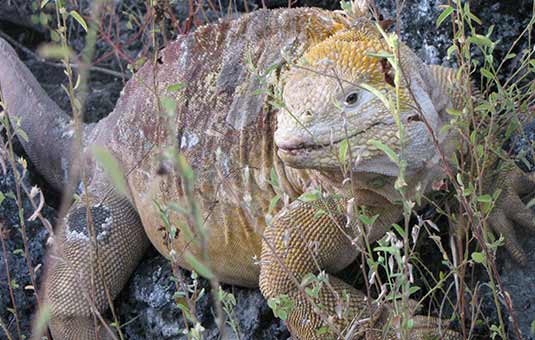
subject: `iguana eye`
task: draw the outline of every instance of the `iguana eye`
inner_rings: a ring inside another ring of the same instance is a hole
[[[357,92],[350,92],[346,97],[344,101],[345,106],[352,106],[356,104],[359,98],[359,96]]]

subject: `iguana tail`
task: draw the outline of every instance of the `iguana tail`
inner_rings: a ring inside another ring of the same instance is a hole
[[[64,112],[48,96],[25,65],[21,62],[13,48],[4,40],[0,37],[0,96],[4,109],[9,113],[12,127],[22,129],[29,138],[20,138],[24,134],[19,134],[19,139],[30,159],[37,169],[54,188],[61,191],[67,181],[67,176],[70,170],[71,158],[71,148],[74,132],[71,118]]]

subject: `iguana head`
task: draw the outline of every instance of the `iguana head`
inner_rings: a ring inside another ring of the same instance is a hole
[[[397,167],[389,161],[385,153],[368,142],[375,139],[397,151],[400,147],[398,128],[390,109],[373,93],[363,88],[364,83],[388,97],[395,98],[395,88],[391,79],[392,73],[386,60],[376,55],[388,51],[385,43],[374,22],[362,17],[353,27],[338,32],[329,38],[310,48],[299,63],[290,67],[283,77],[283,100],[286,108],[278,113],[275,141],[279,149],[278,154],[287,165],[297,168],[328,170],[340,170],[340,145],[346,139],[349,146],[354,171],[371,172],[393,175],[397,174]],[[402,122],[410,124],[410,116],[417,116],[408,88],[401,86],[400,93],[401,112]],[[423,124],[412,124],[407,130],[409,148],[414,147],[418,148],[422,142],[430,144]],[[418,159],[426,159],[427,155],[418,154]]]

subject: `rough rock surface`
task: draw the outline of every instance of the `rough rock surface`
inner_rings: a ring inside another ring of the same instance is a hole
[[[18,25],[22,25],[34,28],[35,30],[37,27],[31,23],[30,15],[35,12],[32,8],[32,2],[25,0],[4,0],[0,2],[0,20],[10,22]]]
[[[7,260],[22,334],[29,337],[31,329],[31,320],[36,300],[33,291],[24,288],[32,284],[30,279],[29,272],[24,254],[24,248],[21,227],[19,223],[19,210],[12,194],[16,192],[15,179],[10,168],[5,175],[0,167],[0,193],[6,196],[0,204],[0,222],[7,234],[5,239],[6,253],[3,253],[0,243],[0,318],[7,326],[14,339],[18,339],[15,319],[11,309],[13,305],[9,294],[8,281],[5,261]],[[45,243],[49,234],[39,220],[31,222],[27,220],[32,214],[34,210],[29,200],[25,196],[23,203],[24,215],[26,219],[26,231],[29,241],[29,252],[33,268],[42,263],[45,251]],[[45,205],[42,213],[52,224],[54,221],[54,210]],[[7,337],[0,327],[0,339],[6,339]],[[23,181],[24,185],[31,188],[27,177]],[[37,270],[36,275],[37,280],[41,277],[42,270]]]
[[[438,7],[448,2],[441,0],[406,0],[401,12],[400,20],[401,24],[400,30],[403,41],[413,48],[426,63],[448,66],[455,66],[454,61],[447,58],[447,50],[451,44],[452,34],[451,23],[449,19],[445,20],[440,27],[436,28],[436,21],[443,9]],[[470,2],[471,12],[481,19],[482,25],[476,25],[476,29],[479,34],[486,34],[491,25],[495,26],[491,39],[500,42],[496,47],[495,54],[496,60],[501,60],[507,53],[510,46],[530,21],[532,9],[532,2],[525,0],[507,0],[503,1],[497,0],[490,0],[486,1],[479,0]],[[389,0],[375,0],[385,17],[396,18],[396,2]],[[512,61],[504,74],[508,74],[514,67],[514,61]],[[522,50],[527,44],[523,44],[514,50],[517,52]],[[481,54],[475,53],[476,58]]]
[[[497,261],[498,269],[504,288],[511,297],[519,327],[525,340],[535,340],[535,334],[531,332],[531,326],[535,319],[535,279],[535,238],[527,236],[527,233],[518,233],[519,240],[528,257],[529,264],[523,267],[514,262],[503,250]],[[492,299],[492,293],[488,287],[483,287],[482,292],[485,298],[483,301],[483,313],[490,316],[492,319],[497,320],[496,308]],[[508,320],[508,338],[512,340],[516,338]],[[504,306],[501,311],[505,311]]]
[[[172,272],[168,262],[152,251],[140,265],[116,303],[122,323],[128,323],[124,327],[124,332],[128,339],[145,339],[155,338],[176,339],[184,337],[179,333],[184,326],[181,313],[173,299],[175,288],[171,280]],[[442,10],[436,7],[444,2],[440,0],[405,0],[406,6],[401,13],[401,27],[402,39],[410,46],[428,63],[452,66],[453,62],[445,56],[451,41],[451,32],[447,21],[438,30],[434,23]],[[486,32],[490,24],[496,25],[492,39],[501,40],[496,49],[495,58],[499,59],[507,53],[507,49],[530,19],[532,1],[522,0],[486,1],[476,0],[470,2],[473,11],[483,22],[480,32]],[[229,287],[224,287],[235,295],[237,304],[234,314],[240,328],[241,339],[285,339],[289,335],[282,323],[274,318],[265,301],[257,290]],[[503,250],[499,258],[498,265],[503,283],[512,296],[521,328],[527,340],[535,337],[528,334],[535,314],[535,302],[534,289],[535,265],[520,268]],[[91,78],[86,117],[87,122],[99,119],[112,110],[123,86],[123,79],[95,72]],[[27,286],[27,270],[23,256],[11,256],[13,250],[22,247],[16,224],[17,210],[9,198],[0,205],[0,216],[13,231],[8,241],[10,268],[20,286]],[[22,55],[45,89],[66,111],[70,111],[68,98],[57,84],[65,81],[60,68],[50,66],[37,61],[30,55]],[[204,333],[206,339],[217,339],[217,331],[214,321],[210,294],[206,294],[197,304],[197,316],[206,329]],[[42,260],[46,232],[38,223],[30,224],[32,263],[37,264]],[[9,323],[11,332],[15,324],[6,308],[9,304],[3,259],[0,253],[0,318]],[[6,31],[32,49],[45,37],[0,23],[0,30]],[[24,314],[22,324],[28,329],[33,302],[33,296],[20,288],[16,292],[17,305]],[[338,8],[338,1],[316,0],[300,0],[296,5],[313,5],[331,9]],[[535,238],[519,237],[528,253],[531,265],[535,263]],[[377,0],[378,5],[386,16],[395,17],[395,0]],[[535,140],[535,124],[530,124],[525,138],[514,145],[518,151],[529,140]],[[184,19],[188,13],[186,1],[174,1],[177,17]],[[0,191],[5,193],[12,189],[13,180],[10,176],[0,177]],[[143,48],[142,43],[134,43],[125,50],[135,59]],[[487,290],[483,306],[489,315],[496,312]],[[267,7],[283,7],[288,5],[288,0],[265,0]],[[0,1],[0,20],[11,19],[15,16],[6,15],[6,2]],[[75,47],[83,46],[83,35],[74,35],[72,39]],[[263,5],[261,0],[248,0],[249,9]],[[118,62],[113,58],[105,67],[120,70]],[[515,68],[514,58],[506,67],[506,73]],[[136,0],[121,0],[114,3],[137,4]],[[209,13],[208,19],[217,18],[217,13]],[[238,1],[238,10],[243,10],[243,1]],[[122,18],[120,25],[126,26],[127,18]],[[520,45],[516,52],[520,51],[525,45]],[[27,26],[32,23],[24,22]]]
[[[153,252],[149,253],[147,257],[140,265],[132,277],[127,288],[117,300],[121,302],[118,307],[123,323],[127,323],[131,320],[135,320],[124,327],[124,333],[128,339],[138,340],[145,339],[187,339],[183,332],[185,325],[183,314],[174,301],[175,285],[172,279],[172,272],[169,262]],[[289,337],[289,333],[280,320],[276,320],[258,289],[250,289],[228,286],[224,286],[225,291],[233,294],[236,300],[236,305],[231,315],[239,330],[238,334],[234,333],[228,323],[225,329],[225,335],[230,339],[285,339]],[[206,288],[206,293],[196,303],[196,317],[205,329],[203,339],[219,339],[219,332],[214,321],[213,301],[208,282],[201,279],[199,283],[199,289]],[[193,282],[189,272],[182,271],[183,275],[189,283]]]

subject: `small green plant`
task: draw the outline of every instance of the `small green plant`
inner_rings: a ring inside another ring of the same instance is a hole
[[[226,323],[230,326],[234,333],[237,338],[241,340],[242,338],[239,325],[236,320],[234,316],[234,309],[237,303],[235,296],[231,293],[227,292],[220,287],[219,292],[219,299],[222,303],[223,309],[227,317]]]
[[[288,295],[283,294],[268,300],[268,305],[272,310],[275,316],[282,320],[286,320],[288,318],[288,314],[292,311],[294,307],[294,303]]]

